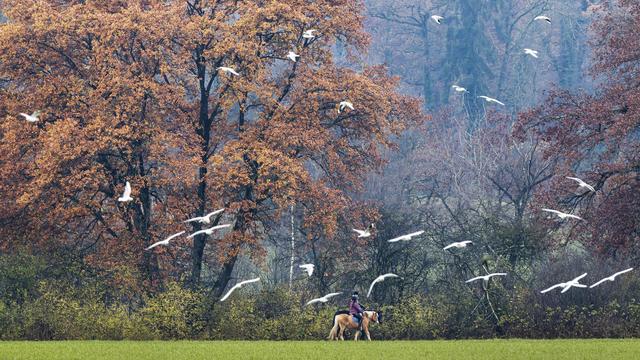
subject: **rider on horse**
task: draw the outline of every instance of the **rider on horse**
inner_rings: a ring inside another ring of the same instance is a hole
[[[358,292],[354,291],[352,295],[351,300],[349,304],[349,314],[356,318],[358,321],[359,326],[359,330],[362,330],[362,315],[364,311],[364,310],[358,301]]]

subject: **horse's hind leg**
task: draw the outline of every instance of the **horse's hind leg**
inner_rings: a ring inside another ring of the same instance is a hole
[[[341,325],[340,324],[339,333],[339,339],[343,341],[344,341],[344,335],[345,327]]]

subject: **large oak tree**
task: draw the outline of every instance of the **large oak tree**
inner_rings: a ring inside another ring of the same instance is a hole
[[[301,222],[308,225],[307,237],[338,241],[338,219],[345,219],[354,202],[352,196],[361,186],[364,175],[382,164],[381,149],[393,145],[390,139],[410,124],[421,121],[419,101],[396,93],[397,81],[387,76],[384,67],[353,66],[369,43],[363,28],[362,3],[351,0],[318,0],[244,1],[216,0],[160,1],[100,1],[8,0],[3,3],[8,22],[0,27],[1,128],[0,161],[3,237],[10,240],[4,247],[29,245],[36,252],[62,248],[107,270],[136,264],[145,280],[161,280],[164,268],[178,275],[188,270],[192,285],[200,284],[205,262],[210,261],[214,294],[221,294],[229,282],[238,257],[245,252],[258,257],[263,253],[263,237],[272,223],[294,202],[308,209]],[[188,253],[178,246],[145,253],[142,248],[178,230],[199,231],[200,224],[184,227],[181,220],[224,206],[227,210],[212,223],[232,223],[232,232],[195,237]],[[126,180],[132,182],[134,201],[124,204],[115,201]],[[41,122],[28,124],[16,114],[42,109]],[[355,110],[338,111],[338,104],[345,99],[353,102]],[[215,70],[222,65],[234,68],[241,75],[235,76]],[[317,29],[315,39],[306,39],[301,36],[307,29]],[[301,55],[296,63],[285,58],[289,50]],[[335,49],[344,49],[345,58],[335,61]]]

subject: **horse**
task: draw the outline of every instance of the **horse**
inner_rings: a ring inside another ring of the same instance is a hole
[[[345,329],[358,329],[358,324],[353,319],[352,315],[339,310],[334,316],[333,326],[328,338],[330,340],[344,340],[344,333]],[[382,311],[364,311],[362,318],[362,331],[366,334],[367,340],[371,341],[369,330],[369,325],[371,322],[382,323]],[[356,342],[360,335],[360,331],[356,331],[354,338]]]

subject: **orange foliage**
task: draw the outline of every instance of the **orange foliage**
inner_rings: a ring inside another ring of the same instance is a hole
[[[0,26],[0,77],[4,85],[0,99],[1,136],[0,189],[4,209],[2,235],[14,245],[30,244],[36,252],[61,245],[91,260],[97,266],[109,270],[120,264],[137,264],[147,280],[159,278],[160,270],[183,266],[169,259],[200,257],[208,239],[196,236],[191,253],[174,248],[162,248],[148,254],[142,248],[182,228],[182,220],[220,206],[228,209],[219,221],[234,224],[232,231],[208,244],[219,262],[232,270],[236,256],[246,250],[260,255],[266,222],[275,220],[293,201],[314,209],[305,219],[331,238],[336,231],[338,214],[346,214],[353,205],[352,194],[361,188],[364,175],[382,165],[381,148],[392,146],[391,138],[410,125],[422,120],[419,101],[396,93],[397,82],[379,66],[350,69],[336,64],[335,46],[344,47],[351,61],[367,48],[368,38],[363,29],[363,4],[354,0],[206,1],[105,1],[5,0],[4,5],[8,23]],[[127,180],[132,184],[134,201],[123,204],[116,201]],[[26,123],[17,113],[42,109],[40,123]],[[337,104],[345,99],[354,103],[355,111],[337,112]],[[239,77],[216,71],[217,66],[230,66],[240,73]],[[304,29],[317,29],[317,37],[311,40],[302,39]],[[297,62],[287,61],[285,55],[292,50],[301,55]]]

